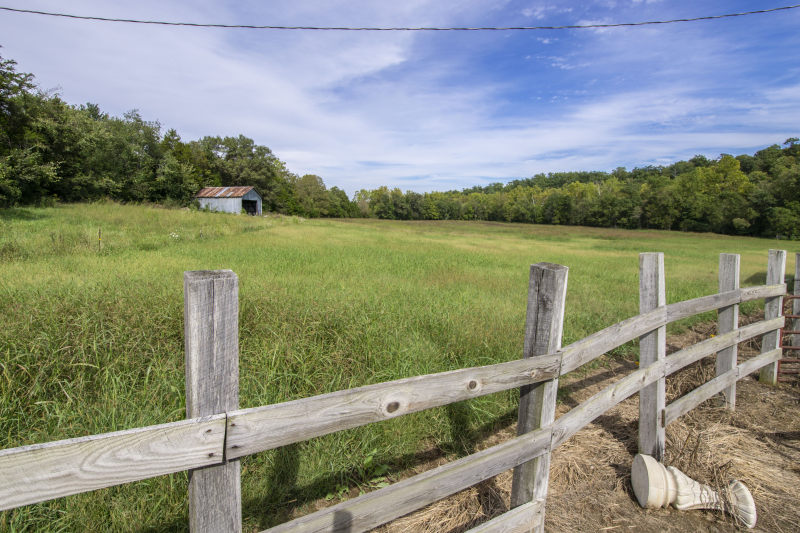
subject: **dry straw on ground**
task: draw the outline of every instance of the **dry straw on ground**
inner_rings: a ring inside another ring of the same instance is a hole
[[[800,384],[793,382],[773,387],[762,385],[751,376],[739,382],[735,413],[716,407],[712,399],[667,427],[666,464],[674,465],[696,480],[718,488],[724,487],[730,479],[739,479],[749,487],[757,506],[758,516],[756,531],[785,532],[800,531],[800,506],[797,501],[800,477]],[[546,510],[546,530],[554,532],[583,531],[624,531],[721,532],[740,530],[730,516],[708,511],[642,510],[636,502],[630,484],[630,468],[637,444],[638,396],[634,396],[600,417],[553,452],[550,489]],[[508,510],[511,474],[507,472],[381,528],[385,532],[462,532]],[[630,362],[611,362],[608,366],[565,381],[559,407],[559,416],[636,367]],[[710,358],[685,369],[668,379],[668,401],[686,393],[714,375],[714,361]],[[713,331],[714,325],[705,325],[669,340],[670,351],[708,337]],[[514,436],[515,428],[511,426],[489,437],[479,447],[486,447]],[[757,347],[751,344],[740,346],[740,360],[751,356]]]

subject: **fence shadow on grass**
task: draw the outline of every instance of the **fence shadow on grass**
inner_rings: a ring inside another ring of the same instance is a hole
[[[258,507],[245,504],[243,508],[243,513],[256,514],[259,508],[271,509],[274,513],[270,515],[275,517],[276,523],[281,523],[289,520],[297,502],[297,481],[300,463],[300,446],[298,442],[274,450],[274,456],[272,468],[267,477],[266,484],[269,491],[267,498],[260,501]]]
[[[741,281],[743,286],[752,285],[762,285],[766,284],[767,272],[763,271],[759,272],[753,274],[747,278]]]
[[[250,498],[242,502],[242,516],[255,521],[260,529],[272,527],[285,522],[291,518],[295,510],[322,499],[336,490],[343,480],[357,480],[356,484],[367,484],[369,479],[359,479],[364,469],[356,466],[350,469],[318,477],[306,485],[297,485],[297,478],[300,461],[300,444],[293,444],[277,449],[274,465],[267,482],[270,496]],[[389,465],[392,471],[410,469],[445,458],[449,455],[465,456],[475,452],[478,442],[516,422],[517,408],[511,409],[498,417],[474,429],[469,428],[470,409],[467,401],[458,403],[453,411],[447,410],[453,432],[453,440],[439,447],[399,456],[374,457],[376,463]],[[487,498],[491,497],[491,485],[487,485],[484,492]],[[345,518],[337,515],[334,520],[345,524]],[[351,487],[350,496],[358,493],[358,487]]]
[[[468,401],[456,402],[445,406],[445,410],[448,420],[451,437],[451,441],[442,446],[445,453],[452,453],[459,457],[469,455],[475,452],[476,436],[470,426],[470,418],[471,410]]]

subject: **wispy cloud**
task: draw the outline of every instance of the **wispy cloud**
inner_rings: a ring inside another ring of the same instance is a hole
[[[536,3],[522,9],[521,14],[526,17],[542,20],[549,16],[564,13],[570,13],[573,11],[572,7],[564,6],[559,3]]]
[[[800,122],[800,72],[789,53],[800,44],[795,28],[800,15],[598,32],[457,34],[222,31],[89,23],[20,15],[0,15],[2,55],[19,60],[21,70],[33,71],[44,88],[59,86],[70,103],[95,102],[115,115],[135,107],[190,139],[209,134],[244,134],[272,148],[295,172],[320,174],[327,183],[352,191],[384,185],[422,191],[463,187],[558,170],[599,169],[659,163],[700,153],[743,152],[797,135]],[[136,3],[77,0],[68,4],[42,0],[6,0],[19,7],[134,18],[284,24],[349,25],[475,25],[521,23],[531,20],[580,22],[633,20],[653,14],[652,2],[631,0],[614,2],[505,2],[411,0],[397,4],[346,1],[200,2],[144,0]],[[658,4],[661,16],[687,16],[688,7]],[[706,12],[721,5],[699,2],[697,9]]]

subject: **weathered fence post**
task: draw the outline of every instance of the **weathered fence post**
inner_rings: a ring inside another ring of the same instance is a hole
[[[665,447],[665,430],[663,422],[665,403],[665,380],[663,377],[639,391],[639,453],[653,456],[658,462],[662,461]],[[640,313],[645,313],[666,305],[665,288],[664,259],[663,253],[641,253],[640,258]],[[665,359],[666,351],[666,326],[662,326],[640,337],[640,369]]]
[[[238,409],[238,278],[231,270],[184,272],[184,300],[187,417],[192,418],[222,413]],[[241,532],[240,465],[238,461],[226,461],[219,465],[189,471],[189,524],[191,532]]]
[[[795,264],[795,275],[794,280],[793,295],[800,296],[800,253],[796,253]],[[796,316],[800,316],[800,298],[793,299],[792,314]],[[796,318],[792,320],[791,329],[793,331],[800,331],[800,319]],[[800,346],[800,335],[794,334],[792,337],[792,346]]]
[[[728,254],[722,253],[719,259],[719,293],[740,289],[740,256],[736,254]],[[738,303],[718,310],[718,334],[728,333],[738,328],[738,314],[739,308]],[[716,377],[734,368],[737,364],[738,346],[734,345],[718,352],[716,358]],[[736,382],[721,392],[723,402],[725,407],[730,410],[735,410],[736,394]]]
[[[782,284],[785,280],[785,268],[786,250],[769,250],[766,285]],[[779,296],[765,299],[765,320],[776,318],[782,314],[782,297]],[[780,340],[780,332],[777,330],[765,334],[762,338],[762,346],[761,353],[765,353],[772,350],[779,348]],[[772,363],[760,369],[759,381],[771,384],[777,384],[777,363]]]
[[[530,272],[523,359],[552,353],[560,349],[561,343],[568,272],[567,266],[548,263],[539,263],[531,266]],[[554,421],[558,378],[545,382],[521,387],[517,434],[521,435],[550,424]],[[550,462],[550,447],[544,455],[515,467],[513,474],[511,501],[512,509],[534,500],[545,500],[547,492]],[[543,512],[540,523],[533,525],[534,531],[543,531]]]

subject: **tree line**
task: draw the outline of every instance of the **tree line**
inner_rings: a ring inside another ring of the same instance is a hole
[[[137,111],[130,111],[120,118],[103,113],[96,104],[68,105],[56,94],[45,93],[35,85],[32,74],[18,72],[14,61],[0,57],[0,207],[86,201],[108,198],[124,202],[152,202],[170,205],[190,205],[200,187],[254,185],[263,198],[265,211],[313,217],[369,217],[404,220],[477,220],[696,231],[800,239],[800,140],[792,138],[749,155],[722,155],[714,161],[701,155],[666,166],[647,166],[630,170],[620,167],[611,172],[558,172],[456,191],[421,193],[385,187],[359,190],[351,200],[339,187],[327,188],[319,175],[296,175],[269,149],[244,136],[232,137],[209,136],[185,143],[173,128],[164,131],[157,121],[145,121]]]
[[[122,118],[110,116],[94,104],[75,106],[65,103],[58,95],[48,94],[38,89],[31,74],[18,72],[14,61],[0,57],[0,206],[51,204],[55,201],[77,202],[108,198],[123,202],[150,202],[171,205],[189,205],[201,187],[253,185],[263,197],[265,210],[311,217],[343,217],[360,216],[359,211],[344,191],[336,187],[326,188],[321,178],[315,175],[297,176],[269,149],[242,135],[235,137],[206,136],[199,140],[184,142],[173,128],[163,132],[159,122],[144,120],[137,111],[129,111]]]
[[[531,178],[470,188],[459,191],[419,193],[384,187],[358,191],[355,198],[362,215],[393,219],[439,219],[480,220],[607,227],[664,229],[800,239],[800,144],[798,138],[788,138],[783,146],[773,145],[750,155],[721,155],[716,161],[700,156],[666,166],[648,166],[631,170],[620,167],[611,172],[561,172],[535,175]]]

